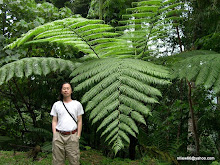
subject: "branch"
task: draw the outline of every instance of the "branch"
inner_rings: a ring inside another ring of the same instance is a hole
[[[31,109],[31,107],[25,99],[17,84],[14,78],[13,77],[13,81],[15,85],[15,86],[21,97],[21,98],[26,106],[27,109],[31,115],[33,122],[34,126],[36,126],[36,118],[35,114]]]
[[[15,96],[16,95],[12,95],[13,97],[12,101],[13,99],[13,103],[15,107],[18,112],[23,124],[25,131],[27,131],[26,124],[25,126],[25,121],[22,115],[22,113],[19,107],[16,103],[18,102]],[[10,90],[10,94],[12,90],[10,86],[10,85],[8,85]]]

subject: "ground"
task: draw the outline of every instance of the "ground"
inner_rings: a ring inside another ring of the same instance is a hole
[[[105,157],[102,153],[96,150],[91,149],[89,150],[81,151],[81,165],[144,165],[147,160],[147,164],[152,165],[157,165],[157,161],[153,160],[154,159],[142,160],[137,160],[133,161],[128,159],[124,159],[118,158],[113,159]],[[28,152],[0,151],[0,165],[50,165],[52,161],[52,157],[51,153],[42,153],[42,152],[38,155],[37,160],[33,161],[32,158],[28,158]],[[68,165],[68,163],[66,160],[66,165]]]

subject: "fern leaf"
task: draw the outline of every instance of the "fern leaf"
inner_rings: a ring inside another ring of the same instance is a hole
[[[119,111],[115,110],[117,111],[112,112],[109,116],[105,118],[97,129],[97,131],[98,131],[113,121],[119,116]]]
[[[43,71],[44,76],[45,76],[51,72],[51,70],[48,63],[48,60],[44,59],[41,61],[41,67]]]
[[[198,85],[201,83],[203,84],[207,79],[208,75],[211,70],[211,68],[210,64],[203,64],[207,66],[203,66],[200,71],[195,82],[197,86]]]
[[[24,68],[25,76],[28,77],[33,73],[33,69],[32,66],[33,60],[32,60],[28,58],[26,59],[28,60],[21,60],[24,61]]]
[[[112,137],[116,135],[119,130],[119,127],[115,127],[109,134],[106,138],[105,141],[109,141],[110,137],[113,142],[114,140]]]
[[[111,94],[111,95],[106,98],[102,100],[103,101],[99,103],[92,111],[90,115],[90,119],[94,118],[99,112],[100,114],[100,110],[101,112],[104,106],[107,106],[115,100],[116,100],[118,96],[118,92],[117,91]],[[88,111],[87,108],[86,106],[86,111]]]
[[[150,114],[150,109],[146,106],[140,102],[134,99],[128,97],[124,95],[120,95],[119,98],[119,99],[123,104],[127,105],[127,106],[137,110],[138,111],[143,114],[147,116],[148,115]]]
[[[33,73],[36,75],[42,75],[42,72],[40,64],[41,61],[37,60],[33,60],[32,66],[33,70]]]
[[[115,154],[120,150],[125,147],[124,146],[124,145],[122,140],[120,136],[117,136],[117,140],[114,142],[113,146],[114,152],[115,150]]]
[[[83,18],[66,18],[66,19],[54,21],[40,26],[28,32],[11,44],[6,47],[13,49],[16,45],[17,46],[33,44],[50,43],[57,43],[71,46],[77,49],[87,55],[94,57],[94,54],[97,58],[103,54],[106,56],[111,56],[115,54],[116,47],[123,50],[122,52],[118,52],[118,57],[122,54],[129,54],[130,50],[127,50],[127,42],[122,39],[118,39],[117,36],[120,34],[114,32],[112,27],[108,25],[103,24],[103,21],[99,20],[91,20]],[[106,49],[101,49],[101,47],[106,44],[110,44],[112,46],[104,48]],[[36,70],[39,71],[41,70]],[[39,74],[41,73],[36,73]]]
[[[16,77],[22,78],[23,76],[24,78],[24,68],[23,70],[24,66],[24,62],[23,61],[19,61],[19,64],[17,65],[15,65],[15,71]]]
[[[158,102],[155,98],[149,97],[142,93],[137,91],[134,89],[126,85],[121,85],[120,88],[120,90],[130,97],[133,98],[134,98],[140,101],[147,103],[158,103]]]
[[[14,75],[15,71],[14,68],[14,64],[13,62],[10,66],[6,66],[6,71],[7,69],[6,76],[7,74],[6,78],[5,82],[6,80],[6,82],[10,80]]]
[[[151,85],[154,84],[169,84],[170,82],[163,78],[167,78],[169,74],[166,68],[138,60],[132,59],[119,59],[115,58],[113,59],[110,58],[106,59],[92,60],[80,66],[72,72],[71,76],[74,77],[71,82],[77,84],[74,90],[77,91],[84,89],[90,89],[84,93],[82,100],[83,103],[88,103],[85,110],[90,113],[89,117],[93,124],[96,123],[100,123],[97,131],[103,130],[101,137],[107,134],[106,139],[115,151],[116,152],[126,144],[130,142],[129,135],[136,137],[136,133],[138,133],[138,129],[136,122],[146,124],[144,117],[145,116],[151,115],[149,107],[147,104],[157,103],[157,96],[161,96],[161,92]]]
[[[6,82],[8,82],[11,78],[16,77],[17,77],[21,78],[25,76],[28,77],[32,75],[46,75],[52,71],[58,71],[56,70],[64,71],[62,70],[72,71],[76,66],[73,62],[61,59],[51,58],[35,57],[31,57],[33,58],[26,58],[16,61],[9,63],[5,65],[0,68],[0,85],[1,85]]]
[[[119,120],[116,120],[114,121],[108,126],[107,127],[105,130],[105,131],[102,132],[101,136],[105,135],[107,133],[112,130],[119,124]]]
[[[220,64],[220,54],[210,54],[206,55],[206,53],[203,53],[203,55],[195,55],[182,60],[176,63],[173,68],[175,73],[173,73],[173,75],[179,78],[185,78],[196,82],[196,85],[202,85],[206,88],[214,88],[212,89],[216,92],[220,92],[219,91],[220,86],[218,82],[219,82]]]
[[[119,130],[118,132],[119,136],[123,138],[127,143],[130,143],[130,140],[126,133],[123,131]]]
[[[143,114],[142,116],[139,112],[135,111],[131,108],[123,104],[124,105],[120,105],[119,109],[121,113],[131,117],[132,119],[136,121],[146,125],[146,124]]]
[[[149,51],[151,54],[152,46],[158,45],[157,42],[162,39],[167,38],[167,31],[176,28],[183,19],[181,15],[185,12],[184,7],[184,3],[179,3],[175,1],[149,0],[141,0],[141,1],[133,3],[133,7],[127,9],[127,14],[122,16],[123,20],[119,22],[122,26],[117,28],[118,30],[125,31],[123,30],[129,31],[125,34],[128,41],[130,41],[132,46],[134,46],[137,53],[137,58],[143,58],[148,55]],[[140,37],[141,34],[144,37]]]
[[[89,104],[88,102],[88,109],[93,109],[96,105],[93,104],[95,103],[100,103],[98,102],[104,99],[104,98],[112,93],[117,90],[118,87],[120,83],[121,82],[117,81],[113,83],[108,87],[104,89],[93,98]]]
[[[91,98],[96,99],[97,94],[99,94],[102,90],[107,88],[110,84],[111,85],[112,82],[108,80],[116,81],[118,76],[120,75],[117,73],[115,73],[110,75],[106,78],[105,78],[96,85],[97,86],[92,87],[92,89],[85,94],[82,99],[82,102],[86,102],[91,99]]]
[[[127,133],[132,135],[132,136],[136,137],[136,135],[134,131],[126,124],[124,123],[120,123],[119,126],[120,130],[123,130],[124,132],[128,132]]]
[[[108,118],[109,116],[102,121],[102,123],[97,130],[97,131],[107,124],[108,124],[107,122],[111,120],[112,120],[112,119],[114,116],[115,115],[118,113],[117,110],[113,112],[111,111],[114,110],[119,104],[118,100],[117,100],[113,102],[107,106],[98,114],[97,115],[94,119],[93,118],[92,124],[97,122],[97,121],[101,119],[107,115],[112,112],[112,115],[110,115],[110,118]]]
[[[121,76],[121,82],[131,87],[136,89],[137,91],[144,92],[145,95],[160,96],[162,96],[161,92],[157,89],[144,83],[141,83],[143,82],[137,80],[137,79],[130,77],[126,75],[122,75],[124,76]]]

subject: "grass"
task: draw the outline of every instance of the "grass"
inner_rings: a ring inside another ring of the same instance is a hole
[[[117,158],[113,159],[105,157],[103,154],[98,151],[92,149],[85,151],[81,151],[81,160],[80,158],[81,165],[142,165],[146,164],[153,165],[158,165],[158,164],[157,160],[151,159],[147,159],[135,160],[133,161],[129,159],[125,159]],[[48,165],[52,164],[52,155],[50,152],[49,154],[45,153],[40,153],[37,158],[37,160],[33,161],[32,158],[28,158],[28,153],[26,152],[22,152],[4,151],[0,151],[0,165]],[[68,161],[66,161],[65,165],[68,165]]]
[[[127,159],[117,158],[112,159],[104,156],[101,152],[100,152],[96,150],[90,149],[85,151],[81,151],[81,157],[80,161],[81,165],[171,165],[172,163],[158,161],[157,159],[152,159],[148,157],[143,157],[142,159],[134,160]],[[52,164],[52,154],[50,153],[42,153],[42,152],[38,155],[37,160],[33,161],[33,159],[32,158],[28,158],[28,153],[26,152],[22,152],[4,151],[0,151],[0,165],[48,165]],[[208,162],[212,165],[220,165],[220,163],[216,161],[212,162]],[[184,164],[188,164],[194,163],[195,165],[195,162],[184,162]],[[68,165],[68,161],[66,161],[65,165]]]

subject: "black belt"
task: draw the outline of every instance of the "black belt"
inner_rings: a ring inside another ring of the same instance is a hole
[[[77,129],[69,132],[57,130],[56,128],[56,131],[64,135],[68,135],[73,134],[77,132]]]

